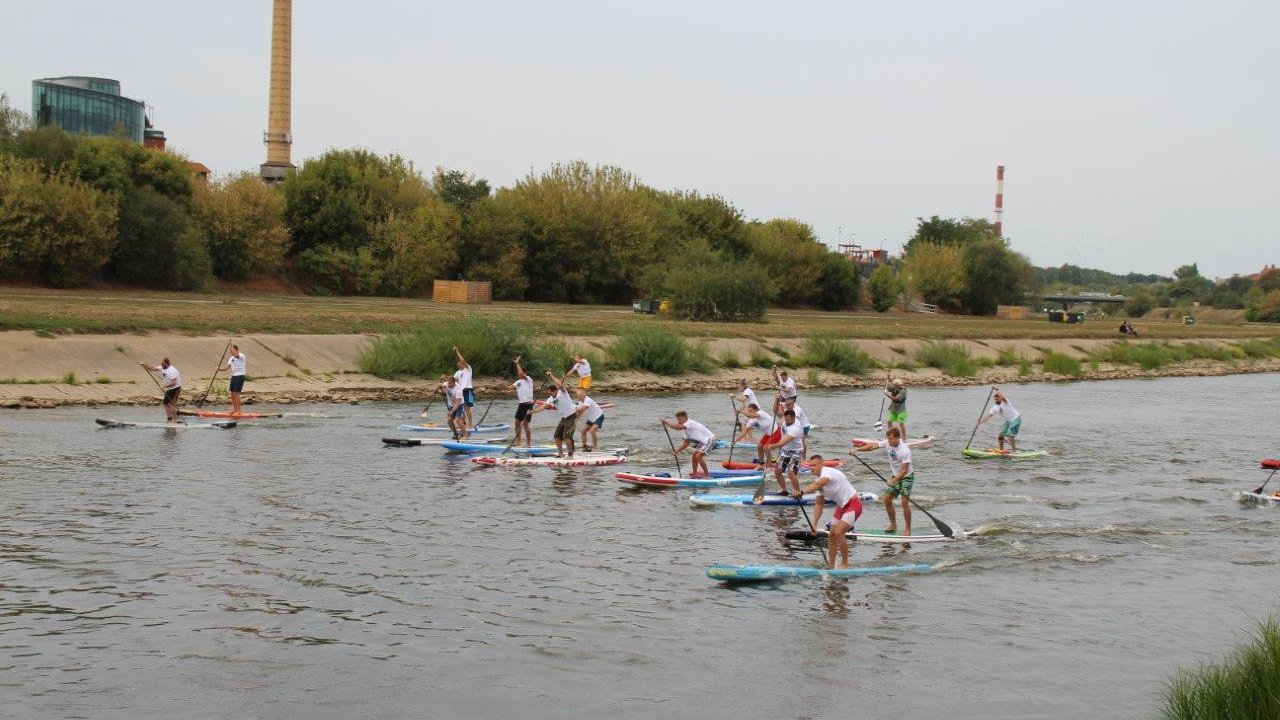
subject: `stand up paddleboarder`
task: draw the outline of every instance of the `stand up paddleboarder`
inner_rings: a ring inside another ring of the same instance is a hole
[[[783,493],[789,493],[784,475],[789,479],[794,490],[799,493],[798,474],[803,457],[803,448],[804,436],[803,427],[796,418],[794,410],[788,409],[782,415],[781,437],[774,441],[760,444],[766,454],[768,450],[780,448],[781,452],[774,470],[775,478],[781,487]]]
[[[166,423],[177,423],[177,401],[181,391],[181,376],[177,368],[171,364],[170,359],[166,357],[156,366],[150,366],[145,363],[138,363],[148,371],[159,373],[161,377],[161,385],[164,395],[162,400],[166,415]]]
[[[231,415],[237,415],[241,413],[242,402],[241,395],[245,382],[247,359],[236,344],[231,344],[226,364],[218,368],[219,371],[230,371],[229,391],[231,403]]]
[[[586,422],[581,431],[581,444],[584,452],[589,452],[599,447],[598,430],[602,427],[605,417],[604,412],[596,401],[589,397],[584,389],[579,388],[576,392],[577,399],[576,408],[576,414]]]
[[[472,368],[463,356],[458,347],[454,345],[453,350],[456,356],[457,369],[454,375],[460,388],[464,409],[466,428],[470,428],[474,426],[472,409],[475,403],[475,396],[473,386],[473,375]]]
[[[1014,408],[1002,392],[996,391],[994,397],[994,405],[983,415],[978,424],[981,425],[998,415],[1004,420],[998,436],[999,451],[1004,452],[1006,439],[1010,445],[1009,453],[1017,453],[1016,440],[1021,424],[1021,413]]]
[[[706,455],[714,448],[716,437],[705,425],[697,421],[689,419],[687,412],[682,410],[676,413],[674,422],[664,418],[660,418],[660,422],[665,426],[682,432],[683,442],[673,450],[676,455],[690,446],[693,450],[691,478],[702,478],[709,477],[709,470],[706,460]]]
[[[577,405],[567,390],[563,381],[556,377],[554,373],[549,370],[545,373],[554,386],[555,390],[552,402],[561,417],[553,434],[557,449],[557,458],[565,457],[564,447],[568,448],[567,457],[572,459],[575,451],[574,438],[577,415]]]
[[[894,378],[886,388],[884,395],[890,402],[887,415],[888,427],[897,427],[904,441],[907,437],[906,423],[907,418],[906,404],[907,398],[907,390],[900,378]]]
[[[819,475],[815,480],[797,491],[793,496],[800,500],[806,492],[820,492],[815,499],[812,522],[817,528],[827,500],[836,507],[829,527],[827,567],[832,568],[848,568],[848,540],[845,534],[850,530],[863,511],[861,500],[845,474],[837,469],[824,466],[824,458],[817,453],[809,458],[810,468],[821,468]],[[837,553],[841,564],[836,564]]]
[[[515,367],[517,378],[512,385],[515,391],[517,404],[515,415],[513,443],[517,443],[523,430],[525,440],[525,447],[531,447],[531,434],[530,421],[534,406],[534,385],[532,379],[528,376],[521,363],[522,356],[517,356],[513,362]]]
[[[897,427],[888,427],[885,440],[855,444],[854,452],[867,452],[882,448],[886,450],[891,472],[891,478],[888,482],[888,488],[884,497],[884,503],[889,522],[885,529],[886,533],[897,532],[897,519],[893,502],[895,498],[900,498],[903,517],[904,528],[900,535],[905,536],[911,535],[912,514],[909,498],[912,493],[915,479],[911,452]]]

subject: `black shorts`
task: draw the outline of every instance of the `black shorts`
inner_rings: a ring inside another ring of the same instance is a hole
[[[163,403],[167,405],[176,404],[178,398],[181,392],[181,387],[176,387],[165,391]]]
[[[572,440],[576,425],[577,415],[571,415],[560,420],[555,430],[553,438],[557,440]]]
[[[533,402],[528,402],[526,403],[519,403],[516,410],[515,417],[515,422],[523,422],[529,419],[533,406]]]
[[[241,375],[231,376],[229,387],[229,392],[236,393],[242,392],[245,381],[245,376]]]

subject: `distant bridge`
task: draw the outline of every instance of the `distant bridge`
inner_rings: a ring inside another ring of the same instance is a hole
[[[1041,298],[1046,301],[1061,303],[1064,311],[1069,310],[1071,305],[1088,302],[1097,303],[1123,304],[1129,299],[1122,295],[1114,295],[1107,293],[1081,293],[1076,295],[1046,295]]]

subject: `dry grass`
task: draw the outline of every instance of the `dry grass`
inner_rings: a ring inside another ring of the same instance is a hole
[[[844,339],[991,339],[1116,338],[1115,322],[1103,321],[1073,325],[1051,324],[1042,319],[1019,321],[944,315],[936,316],[890,312],[882,314],[867,312],[837,313],[808,310],[770,310],[763,323],[696,323],[635,315],[629,307],[519,303],[498,303],[482,306],[441,305],[425,299],[377,298],[333,298],[280,294],[210,294],[112,290],[61,291],[22,287],[0,288],[0,330],[31,330],[58,333],[97,333],[171,331],[202,335],[221,331],[314,334],[377,333],[410,328],[428,319],[471,311],[505,317],[549,333],[567,336],[611,336],[623,321],[659,323],[682,336],[697,338],[804,338],[820,335]],[[1203,320],[1191,326],[1173,322],[1140,321],[1142,339],[1280,337],[1280,326],[1261,324],[1214,324]]]

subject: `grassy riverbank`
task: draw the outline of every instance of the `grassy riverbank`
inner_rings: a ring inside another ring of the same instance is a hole
[[[1237,649],[1224,661],[1203,666],[1193,671],[1183,671],[1171,682],[1165,697],[1163,717],[1169,720],[1271,720],[1280,716],[1280,621],[1273,617],[1260,624],[1257,637]]]
[[[953,315],[934,316],[911,313],[829,312],[810,310],[770,310],[763,323],[696,323],[637,316],[629,307],[616,306],[507,303],[465,307],[420,299],[339,297],[335,298],[280,294],[209,294],[127,290],[58,290],[6,286],[0,292],[0,330],[27,330],[55,334],[78,333],[139,333],[165,331],[203,335],[219,333],[331,334],[378,333],[412,329],[425,321],[472,311],[519,322],[533,332],[573,337],[614,335],[619,325],[629,320],[662,323],[681,336],[709,338],[805,338],[817,335],[848,339],[996,339],[1115,338],[1117,324],[1109,320],[1072,325],[1052,324],[1040,319],[1018,321]],[[1280,337],[1280,325],[1203,322],[1190,326],[1170,321],[1138,321],[1143,339]]]

